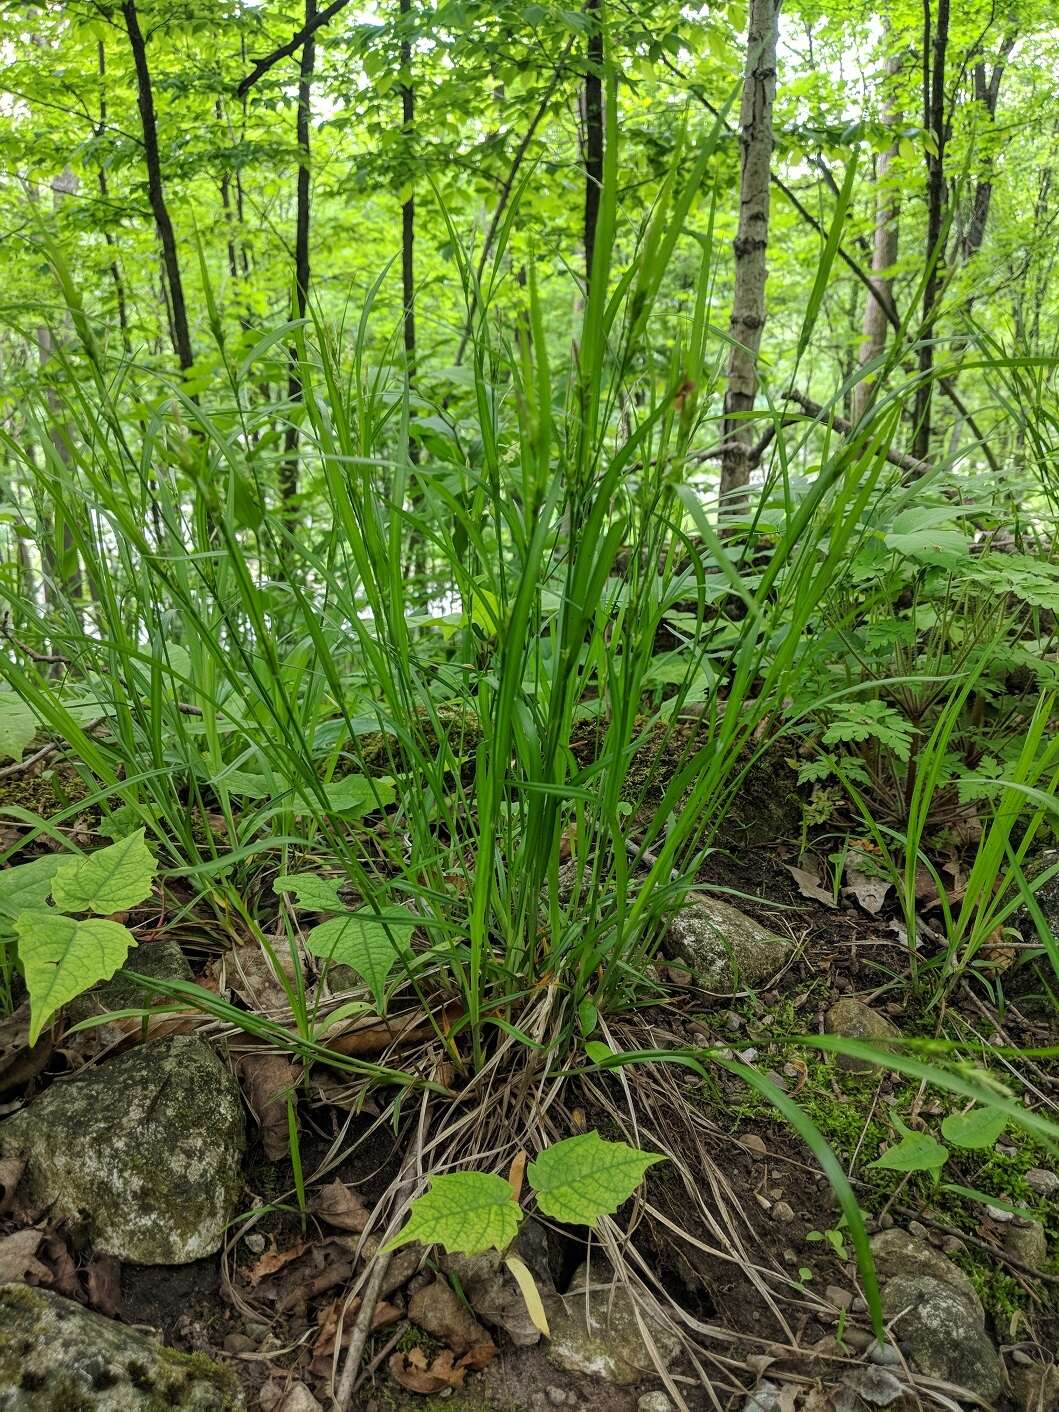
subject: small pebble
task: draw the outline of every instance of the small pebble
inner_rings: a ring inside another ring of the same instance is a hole
[[[738,1057],[741,1061],[747,1064],[751,1064],[755,1062],[759,1056],[759,1051],[755,1048],[751,1047],[739,1052]]]
[[[869,1332],[855,1327],[847,1327],[842,1333],[842,1341],[850,1348],[857,1352],[864,1352],[873,1344],[874,1338]]]
[[[828,1285],[825,1290],[825,1297],[831,1304],[840,1309],[847,1310],[851,1307],[854,1295],[844,1288],[833,1285]]]
[[[1013,1213],[1002,1208],[990,1205],[985,1205],[985,1212],[990,1219],[999,1224],[1003,1224],[1010,1223],[1013,1218]]]
[[[958,1237],[954,1236],[946,1236],[942,1243],[942,1249],[943,1253],[949,1256],[956,1254],[965,1252],[967,1249],[965,1242]]]
[[[564,1389],[553,1385],[546,1388],[546,1395],[549,1403],[554,1407],[561,1407],[566,1405],[566,1393]]]
[[[1059,1192],[1059,1175],[1046,1169],[1034,1168],[1025,1172],[1025,1180],[1028,1186],[1037,1193],[1044,1196],[1051,1196]]]
[[[927,1228],[917,1221],[913,1220],[908,1223],[908,1229],[909,1233],[918,1239],[925,1242],[929,1242],[930,1238],[930,1234]]]
[[[743,1028],[744,1022],[743,1018],[737,1013],[733,1011],[728,1011],[724,1018],[725,1027],[734,1032]]]
[[[244,1237],[244,1243],[248,1249],[255,1255],[259,1255],[263,1253],[266,1247],[266,1239],[260,1232],[252,1232]]]
[[[789,1223],[794,1219],[795,1215],[793,1208],[786,1202],[782,1201],[776,1203],[773,1207],[771,1213],[772,1219],[782,1223]]]
[[[879,1219],[879,1223],[882,1229],[890,1229],[895,1225],[893,1216],[888,1212],[883,1212]]]
[[[642,1395],[637,1402],[637,1412],[672,1412],[672,1404],[667,1394],[661,1390],[655,1390]]]
[[[233,1333],[224,1338],[222,1346],[225,1352],[233,1354],[239,1354],[256,1350],[257,1344],[243,1333]]]
[[[786,1091],[787,1085],[786,1078],[774,1069],[768,1071],[766,1077],[781,1090]]]
[[[880,1345],[877,1340],[873,1340],[867,1355],[870,1362],[877,1366],[884,1367],[900,1366],[903,1361],[899,1350],[892,1344]]]

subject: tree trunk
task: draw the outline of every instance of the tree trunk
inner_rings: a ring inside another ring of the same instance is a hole
[[[878,157],[876,169],[875,227],[872,257],[871,292],[865,302],[859,363],[862,368],[880,356],[885,349],[889,321],[886,310],[893,308],[892,277],[889,273],[897,261],[899,236],[898,215],[899,203],[897,193],[888,183],[890,167],[897,154],[897,145],[895,141]],[[882,108],[884,126],[893,129],[898,121],[894,100],[894,82],[901,69],[901,56],[893,56],[887,61],[886,86]],[[859,421],[871,399],[874,382],[863,376],[854,388],[852,420]]]
[[[588,36],[583,98],[585,187],[584,216],[584,241],[586,280],[586,295],[591,279],[595,241],[603,178],[604,148],[604,118],[602,73],[603,65],[603,42],[601,0],[585,0],[585,13],[591,26]]]
[[[120,330],[123,348],[126,353],[131,352],[131,341],[128,324],[126,294],[118,259],[117,245],[110,229],[104,229],[104,237],[111,254],[110,273],[115,289]],[[102,137],[107,121],[105,43],[100,39],[97,50],[100,85],[98,137]],[[99,190],[104,202],[108,202],[109,194],[105,168],[101,161],[97,175]]]
[[[315,61],[315,40],[310,33],[303,43],[300,62],[297,110],[297,140],[299,152],[296,199],[295,262],[295,317],[300,320],[306,316],[310,277],[310,175],[311,90]],[[299,436],[298,425],[293,413],[304,397],[298,370],[296,349],[292,347],[289,354],[288,397],[291,418],[285,432],[285,454],[281,469],[280,491],[286,520],[290,526],[297,522],[296,504],[299,480],[298,450]],[[305,26],[310,26],[316,17],[316,0],[305,0]]]
[[[152,83],[147,59],[145,40],[141,29],[135,0],[124,0],[122,11],[133,55],[137,84],[137,98],[142,128],[148,183],[148,194],[161,247],[171,306],[174,350],[182,370],[186,371],[193,365],[194,360],[175,236],[164,193]]]
[[[414,192],[410,192],[402,207],[402,259],[403,339],[408,380],[410,384],[414,381],[416,357],[416,332],[414,306],[415,284],[414,258],[415,218]],[[400,13],[402,24],[402,37],[400,45],[400,67],[405,80],[401,85],[402,113],[402,130],[404,138],[406,160],[410,158],[409,146],[414,136],[415,100],[410,71],[412,46],[410,37],[404,27],[411,10],[411,0],[400,0]],[[411,184],[411,164],[409,159],[409,183]]]
[[[938,314],[938,303],[943,281],[941,240],[944,226],[946,198],[945,171],[945,150],[947,135],[945,108],[945,83],[949,20],[949,0],[938,0],[936,22],[931,43],[930,0],[925,0],[923,71],[924,128],[933,138],[934,151],[926,151],[927,187],[927,223],[925,256],[928,266],[923,295],[918,368],[920,378],[915,397],[912,454],[916,460],[927,462],[930,450],[934,355],[933,338]]]
[[[748,506],[749,456],[754,433],[746,416],[753,408],[757,390],[757,359],[765,316],[770,180],[780,0],[752,0],[749,15],[747,50],[740,120],[741,169],[739,194],[740,206],[737,233],[734,244],[735,268],[730,333],[734,341],[729,354],[722,439],[726,448],[722,457],[720,491],[722,516],[742,515]]]
[[[982,174],[976,184],[972,198],[970,215],[960,243],[962,259],[966,264],[979,250],[983,242],[991,204],[994,166],[994,157],[989,152],[983,164]],[[984,62],[976,63],[973,73],[975,99],[987,116],[991,128],[995,118],[1001,84],[1006,65],[1017,36],[1012,32],[1003,41],[1000,55],[990,75]]]

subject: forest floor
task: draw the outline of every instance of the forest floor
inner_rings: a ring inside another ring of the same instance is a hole
[[[1055,1043],[1049,992],[1015,948],[999,946],[990,963],[1004,1011],[970,979],[941,1004],[910,981],[910,957],[892,899],[865,885],[833,892],[812,877],[813,850],[803,851],[802,808],[788,766],[775,759],[750,779],[726,834],[699,879],[788,945],[788,959],[775,976],[724,995],[707,992],[679,962],[658,963],[659,1001],[629,1021],[658,1047],[715,1046],[767,1074],[816,1124],[849,1175],[876,1241],[880,1273],[923,1295],[916,1330],[896,1319],[896,1352],[875,1345],[848,1233],[820,1164],[779,1112],[729,1071],[708,1080],[661,1064],[571,1080],[564,1104],[574,1124],[620,1135],[620,1115],[644,1104],[644,1145],[661,1129],[676,1160],[651,1169],[647,1209],[626,1209],[637,1255],[712,1353],[696,1366],[658,1330],[656,1368],[618,1289],[601,1346],[583,1326],[585,1233],[533,1220],[531,1268],[551,1300],[566,1295],[582,1334],[519,1346],[473,1291],[455,1312],[437,1294],[436,1262],[414,1246],[393,1261],[350,1405],[375,1412],[407,1407],[530,1409],[567,1406],[586,1412],[660,1412],[677,1404],[757,1412],[852,1412],[874,1406],[974,1406],[1027,1412],[1059,1407],[1055,1351],[1059,1343],[1059,1185],[1052,1157],[1023,1134],[1004,1133],[986,1148],[951,1152],[944,1174],[871,1167],[902,1130],[934,1135],[950,1105],[921,1082],[870,1067],[861,1072],[797,1043],[798,1037],[844,1028],[846,1033],[980,1041],[983,1056],[998,1045],[1031,1050]],[[220,1251],[184,1264],[148,1264],[97,1255],[75,1220],[57,1221],[19,1186],[20,1169],[2,1165],[2,1279],[39,1284],[231,1370],[250,1408],[289,1412],[324,1407],[354,1320],[338,1324],[361,1251],[362,1215],[399,1178],[405,1154],[391,1127],[320,1065],[306,1076],[299,1103],[299,1175],[272,1123],[250,1120],[235,1220]],[[82,1067],[128,1050],[137,1035],[96,1029],[59,1037],[26,1056],[9,1024],[2,1056],[5,1114]],[[250,1004],[254,995],[218,968],[218,946],[205,925],[186,917],[158,928],[156,945],[179,946],[195,978]],[[965,1393],[953,1391],[929,1344],[932,1307],[923,1280],[959,1293],[970,1328],[943,1328],[942,1340],[967,1343]],[[1030,1104],[1054,1102],[1059,1081],[1053,1062],[1000,1060],[995,1069]],[[456,1363],[490,1322],[495,1348],[481,1369]],[[4,792],[35,808],[47,781],[26,779]],[[983,1338],[1004,1359],[1004,1385],[991,1383]],[[599,1245],[593,1242],[593,1281],[610,1279]],[[240,1405],[228,1382],[212,1402],[170,1405]],[[305,1221],[292,1196],[303,1176],[310,1215]],[[709,1211],[735,1244],[719,1242],[703,1212]],[[236,1063],[253,1114],[255,1081]],[[29,1228],[40,1235],[32,1250],[16,1241]],[[688,1178],[703,1199],[688,1200]]]

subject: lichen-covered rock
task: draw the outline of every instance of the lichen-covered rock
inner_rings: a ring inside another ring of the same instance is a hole
[[[888,1320],[897,1320],[892,1329],[914,1367],[926,1376],[942,1379],[976,1394],[988,1407],[996,1406],[1006,1381],[1003,1363],[985,1331],[981,1311],[953,1286],[930,1275],[899,1275],[882,1285],[883,1310]]]
[[[953,1262],[927,1242],[898,1227],[894,1227],[872,1236],[870,1244],[877,1275],[881,1285],[897,1277],[929,1276],[950,1286],[970,1303],[980,1321],[984,1320],[984,1312],[979,1296],[969,1276]]]
[[[190,1356],[168,1349],[133,1329],[117,1324],[49,1291],[18,1284],[0,1285],[0,1407],[29,1412],[178,1412],[241,1412],[246,1402],[233,1374],[201,1355]]]
[[[630,1386],[656,1371],[657,1365],[640,1331],[632,1298],[623,1286],[596,1278],[589,1284],[589,1266],[583,1263],[575,1273],[569,1293],[545,1301],[551,1333],[544,1352],[554,1365],[572,1373],[598,1378],[619,1386]],[[641,1307],[640,1313],[663,1368],[668,1366],[678,1357],[681,1345],[678,1337],[655,1315]]]
[[[142,1264],[183,1264],[211,1254],[219,1248],[240,1187],[240,1165],[246,1139],[239,1090],[229,1071],[202,1039],[184,1034],[154,1041],[51,1087],[26,1108],[0,1125],[0,1155],[26,1155],[25,1193],[30,1203],[80,1228],[96,1250]]]
[[[900,1036],[900,1031],[885,1017],[853,997],[843,997],[829,1008],[825,1017],[825,1031],[831,1034],[883,1045]],[[852,1073],[869,1072],[875,1068],[871,1061],[841,1054],[836,1057],[838,1067]]]
[[[716,994],[729,996],[742,989],[756,987],[768,981],[785,965],[791,954],[793,942],[766,929],[731,905],[709,894],[693,894],[669,922],[662,948],[664,954],[687,965],[702,984]]]
[[[1004,1245],[1007,1253],[1033,1270],[1043,1270],[1048,1258],[1047,1236],[1043,1225],[1036,1221],[1027,1221],[1022,1223],[1008,1226],[1004,1235]]]

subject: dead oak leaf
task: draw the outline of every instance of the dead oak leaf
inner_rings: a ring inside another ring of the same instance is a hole
[[[247,1101],[259,1124],[264,1154],[268,1161],[277,1161],[286,1157],[289,1149],[288,1100],[300,1077],[300,1071],[286,1056],[274,1052],[262,1051],[242,1055],[237,1062],[237,1071],[245,1086]]]
[[[835,909],[839,906],[832,893],[822,887],[816,875],[794,865],[784,864],[785,869],[790,873],[798,888],[799,893],[808,900],[814,900],[831,909]]]
[[[406,1390],[425,1395],[441,1392],[448,1388],[462,1388],[467,1369],[480,1369],[489,1362],[495,1353],[495,1347],[491,1343],[471,1350],[457,1361],[451,1350],[443,1350],[429,1364],[425,1353],[417,1347],[407,1354],[398,1352],[392,1355],[388,1364],[391,1375]]]
[[[264,1279],[276,1273],[285,1266],[302,1255],[306,1248],[304,1241],[284,1250],[275,1250],[267,1251],[245,1271],[246,1278],[251,1287],[256,1287]]]
[[[312,1204],[313,1211],[320,1219],[336,1229],[359,1233],[365,1229],[370,1215],[369,1210],[356,1192],[340,1180],[321,1188],[316,1194]]]

